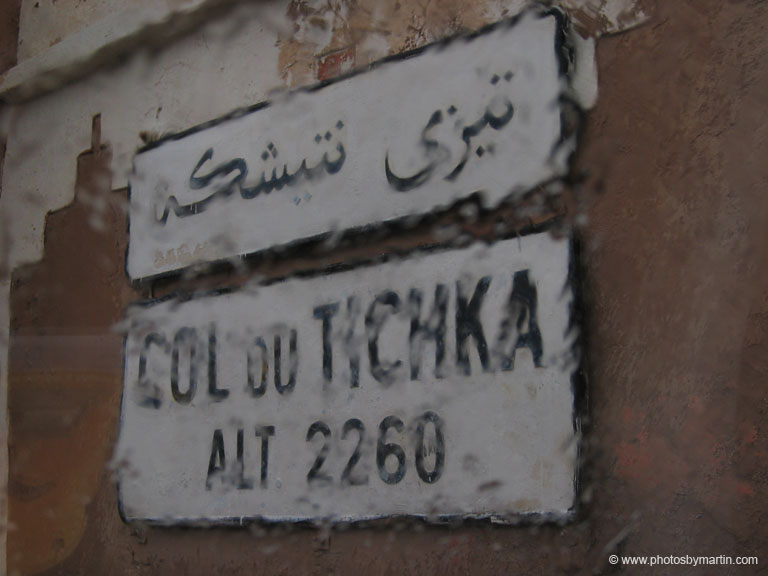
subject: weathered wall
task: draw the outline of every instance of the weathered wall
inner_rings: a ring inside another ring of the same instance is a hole
[[[7,257],[9,233],[2,217],[0,217],[0,447],[0,487],[0,527],[0,567],[4,567],[6,563],[7,492],[8,464],[7,442],[8,438],[7,407],[7,387],[8,367],[7,356],[9,325],[9,313],[8,306],[10,287],[8,261]],[[0,75],[15,64],[17,57],[20,0],[14,0],[0,4]],[[0,203],[2,203],[3,193],[2,181],[5,161],[6,141],[5,130],[0,130]],[[0,117],[3,112],[0,107]]]
[[[77,163],[68,156],[81,188],[74,203],[48,218],[44,261],[15,271],[12,289],[10,404],[11,433],[10,518],[17,528],[9,534],[9,568],[24,574],[297,573],[611,573],[607,554],[760,555],[768,543],[760,522],[767,503],[768,442],[763,423],[768,404],[764,358],[768,357],[768,273],[762,265],[768,249],[768,169],[766,162],[768,72],[763,64],[768,54],[768,3],[698,0],[658,3],[649,10],[652,20],[634,31],[597,42],[600,99],[588,118],[576,169],[586,177],[568,197],[568,211],[581,237],[590,404],[580,517],[568,526],[495,527],[487,524],[445,527],[395,524],[335,531],[252,527],[248,529],[175,529],[123,524],[117,514],[116,491],[106,466],[117,432],[122,373],[119,338],[103,338],[131,300],[180,288],[179,281],[165,281],[131,290],[123,273],[124,225],[115,180],[103,175],[110,158],[98,137]],[[275,276],[418,245],[431,237],[427,228],[384,237],[368,235],[325,255],[321,245],[253,262],[251,272]],[[323,74],[324,53],[289,39],[272,56],[285,82],[296,83]],[[497,214],[461,224],[474,233],[491,235]],[[89,148],[90,114],[77,120],[79,153]],[[235,271],[192,285],[237,284],[246,279]],[[91,230],[93,199],[101,197],[109,208],[98,213],[105,229]],[[660,573],[704,573],[701,568],[669,567]],[[74,86],[58,97],[72,98],[93,89]],[[426,13],[426,21],[439,28],[442,15]],[[330,51],[357,44],[341,37]],[[101,255],[99,260],[81,262],[85,250]],[[732,568],[733,573],[756,573],[760,568]],[[45,107],[34,102],[22,116]],[[76,188],[60,190],[63,202]],[[444,219],[462,219],[459,209]]]
[[[767,276],[761,264],[766,244],[766,170],[762,160],[768,128],[760,99],[768,87],[763,65],[767,45],[759,30],[768,15],[764,3],[744,2],[658,6],[657,24],[625,38],[607,41],[601,48],[602,101],[592,118],[582,166],[592,169],[603,193],[590,200],[589,253],[586,260],[591,296],[594,437],[601,445],[595,473],[605,479],[604,489],[596,491],[595,505],[605,515],[634,501],[639,515],[637,533],[627,537],[626,550],[659,549],[764,549],[765,531],[759,528],[764,501],[766,441],[763,429],[766,394],[763,364]],[[617,497],[614,505],[603,499]],[[626,509],[616,516],[628,518]]]
[[[91,25],[110,16],[118,16],[126,10],[125,3],[115,0],[99,0],[84,2],[77,0],[26,0],[21,3],[20,17],[22,24],[22,39],[18,47],[18,59],[23,61],[45,53],[49,48],[82,31]],[[131,9],[141,11],[150,3],[146,1],[131,2]]]
[[[595,487],[591,524],[599,524],[604,543],[624,525],[634,525],[621,544],[625,552],[705,550],[764,551],[766,532],[760,526],[765,504],[766,441],[764,427],[766,403],[765,356],[765,312],[768,278],[763,263],[766,240],[766,168],[763,160],[768,128],[761,96],[768,88],[764,59],[768,46],[760,30],[768,17],[766,3],[659,3],[653,24],[624,37],[605,40],[600,47],[601,99],[592,116],[580,165],[592,172],[591,182],[597,192],[590,198],[586,271],[588,281]]]

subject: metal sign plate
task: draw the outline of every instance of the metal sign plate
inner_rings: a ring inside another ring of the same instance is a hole
[[[267,105],[165,140],[136,156],[130,184],[130,240],[127,269],[131,278],[144,278],[177,270],[195,263],[222,260],[338,230],[346,230],[409,216],[424,214],[479,191],[488,205],[567,173],[567,159],[575,144],[562,127],[563,95],[569,91],[567,37],[561,13],[535,9],[469,38],[459,39],[384,62],[365,72],[314,89],[297,91]]]
[[[499,517],[518,514],[567,515],[574,502],[577,447],[572,380],[578,362],[573,353],[576,331],[571,324],[573,296],[569,280],[570,243],[542,233],[483,246],[423,253],[403,261],[372,265],[314,278],[290,280],[262,287],[132,307],[125,349],[125,381],[120,439],[117,454],[120,499],[124,518],[176,522],[203,520],[227,522],[250,518],[297,520],[325,518],[357,520],[393,515]]]

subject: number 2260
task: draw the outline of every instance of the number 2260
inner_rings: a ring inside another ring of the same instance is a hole
[[[445,446],[442,420],[435,412],[427,411],[415,421],[416,436],[415,465],[419,477],[423,482],[431,484],[437,482],[442,474],[445,462]],[[402,420],[395,416],[388,416],[381,421],[378,430],[378,436],[376,452],[376,461],[379,477],[387,484],[398,484],[403,478],[406,471],[406,452],[401,445],[387,441],[388,431],[393,428],[398,433],[402,432],[405,426]],[[359,462],[366,433],[366,428],[362,421],[353,417],[343,424],[341,436],[342,440],[354,431],[358,436],[358,442],[342,473],[341,480],[342,485],[361,485],[369,483],[367,474],[355,474],[354,469]],[[310,442],[318,433],[324,437],[324,441],[307,476],[308,483],[320,482],[325,483],[333,482],[331,476],[321,470],[330,449],[331,429],[325,422],[317,421],[310,424],[305,441]],[[434,450],[434,463],[432,469],[428,470],[425,460],[428,450],[425,444],[426,429],[430,423],[433,429],[434,439],[430,446],[430,451]],[[392,461],[391,455],[397,462],[396,468],[391,472],[387,466],[387,460]]]

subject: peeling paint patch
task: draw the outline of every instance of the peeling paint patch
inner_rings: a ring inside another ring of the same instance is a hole
[[[366,0],[354,3],[329,1],[325,2],[295,0],[288,5],[286,12],[290,33],[281,35],[281,69],[291,69],[291,73],[284,76],[287,87],[296,87],[317,79],[326,79],[328,70],[321,71],[308,62],[315,56],[351,46],[358,46],[356,65],[362,67],[379,58],[419,47],[459,33],[473,31],[483,26],[517,14],[534,3],[530,0],[490,0],[470,5],[456,0],[447,0],[436,5],[399,2],[384,4]],[[633,28],[647,20],[648,16],[637,0],[564,0],[557,3],[571,14],[575,27],[588,39]],[[585,100],[595,100],[593,94]]]
[[[606,34],[611,34],[628,30],[645,22],[649,17],[643,9],[638,0],[563,0],[560,4],[571,12],[575,23],[590,35],[595,37]]]
[[[318,59],[317,74],[319,80],[326,80],[341,75],[350,71],[354,68],[356,57],[355,45],[347,48],[333,52]]]

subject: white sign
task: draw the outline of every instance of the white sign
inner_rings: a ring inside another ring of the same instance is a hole
[[[569,90],[566,25],[560,12],[536,9],[470,38],[463,38],[379,64],[370,71],[310,90],[298,91],[263,107],[166,140],[136,156],[130,184],[130,241],[127,269],[132,279],[150,277],[197,263],[225,259],[339,230],[345,230],[432,211],[479,191],[488,206],[567,173],[567,158],[574,148],[574,138],[563,137],[561,96]]]
[[[341,273],[288,281],[248,290],[133,307],[125,350],[125,381],[120,438],[117,454],[120,499],[124,518],[176,522],[203,520],[230,522],[252,517],[273,520],[339,519],[358,520],[392,515],[498,517],[532,513],[566,516],[574,503],[577,447],[572,380],[578,361],[572,352],[577,330],[570,325],[573,297],[569,279],[570,243],[541,233],[486,246],[422,254],[403,261],[368,266]]]

